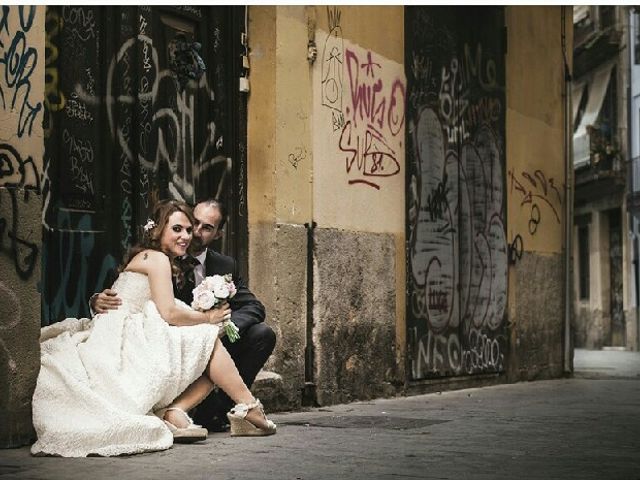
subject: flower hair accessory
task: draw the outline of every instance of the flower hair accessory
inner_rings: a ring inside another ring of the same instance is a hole
[[[145,232],[148,232],[155,227],[156,227],[156,223],[151,219],[147,219],[147,221],[143,228]]]

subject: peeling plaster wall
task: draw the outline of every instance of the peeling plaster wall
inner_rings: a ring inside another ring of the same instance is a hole
[[[295,409],[301,407],[301,390],[304,383],[304,356],[306,341],[307,286],[306,281],[306,229],[302,225],[278,224],[273,228],[266,229],[263,239],[268,239],[271,254],[263,254],[263,261],[255,261],[251,263],[252,289],[265,304],[267,315],[266,321],[274,330],[277,340],[276,348],[265,367],[266,371],[273,371],[282,377],[283,381],[268,400],[268,406],[273,409]],[[262,278],[262,282],[255,281]]]
[[[323,405],[348,402],[359,399],[368,399],[393,395],[404,380],[398,373],[394,340],[395,332],[395,243],[391,234],[352,232],[334,229],[321,229],[316,233],[314,297],[314,342],[316,346],[318,402]]]
[[[564,325],[562,321],[563,299],[561,295],[563,263],[561,254],[546,255],[524,252],[515,273],[517,286],[515,316],[517,323],[515,330],[516,359],[517,371],[514,375],[518,380],[531,380],[560,377],[563,372],[563,331]]]
[[[41,226],[41,189],[44,140],[42,127],[44,91],[44,27],[45,7],[3,6],[0,12],[0,119],[0,226],[0,447],[18,446],[29,442],[32,437],[31,400],[39,368],[40,298],[39,288],[42,239]]]

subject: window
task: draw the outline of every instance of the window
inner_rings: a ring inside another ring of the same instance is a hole
[[[576,92],[576,99],[578,100],[574,106],[576,110],[576,113],[574,117],[574,129],[573,133],[575,134],[579,126],[585,111],[587,105],[587,101],[589,97],[589,85],[587,84],[582,87],[580,93]]]
[[[634,64],[640,64],[640,11],[633,9],[634,31],[633,37],[634,43]]]
[[[594,20],[593,22],[595,6],[581,5],[583,6],[574,6],[573,11],[574,35],[574,48],[578,47],[588,40],[590,35],[595,31]]]
[[[575,98],[579,103],[575,112],[576,118],[579,123],[573,134],[574,160],[574,167],[577,168],[592,164],[594,152],[607,152],[607,144],[613,145],[612,137],[616,127],[615,123],[615,61],[610,61],[602,65],[585,79],[586,84],[582,99]],[[581,83],[576,84],[576,96],[577,98]],[[582,107],[584,100],[586,104]]]
[[[578,264],[579,286],[579,296],[580,300],[589,300],[589,283],[590,278],[589,263],[589,229],[588,225],[578,226]]]
[[[607,28],[614,26],[616,21],[615,14],[615,6],[599,6],[600,29],[603,30]]]
[[[612,71],[611,76],[598,117],[593,129],[590,130],[590,154],[591,165],[601,170],[612,170],[617,162],[615,162],[619,148],[616,136],[617,126],[617,93],[616,68],[614,67]]]
[[[614,143],[614,139],[617,128],[617,107],[616,103],[617,99],[617,81],[616,77],[617,75],[616,68],[614,67],[611,74],[604,100],[601,107],[598,121],[600,133],[608,143]]]

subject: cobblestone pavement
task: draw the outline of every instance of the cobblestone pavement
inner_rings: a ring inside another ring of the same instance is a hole
[[[414,479],[603,479],[640,480],[640,354],[629,352],[597,352],[575,351],[576,378],[521,383],[356,403],[271,416],[279,425],[278,435],[265,438],[231,438],[226,434],[212,434],[203,444],[177,445],[168,451],[125,457],[72,459],[31,457],[27,448],[0,451],[0,479],[195,479]]]

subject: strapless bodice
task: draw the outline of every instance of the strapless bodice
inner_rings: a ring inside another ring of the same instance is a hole
[[[118,296],[122,301],[122,305],[118,307],[118,310],[125,310],[134,313],[141,312],[146,302],[151,299],[150,287],[147,275],[142,273],[130,271],[122,271],[111,288],[117,292]]]

